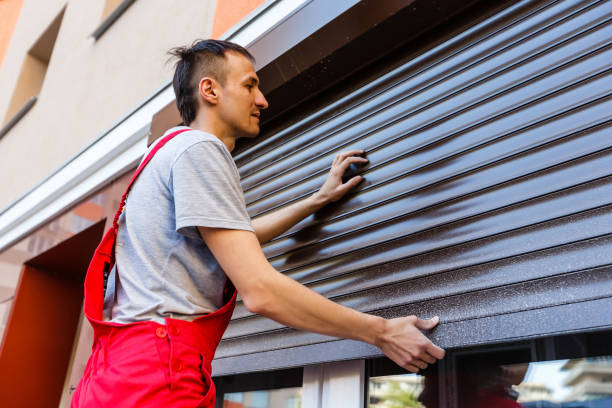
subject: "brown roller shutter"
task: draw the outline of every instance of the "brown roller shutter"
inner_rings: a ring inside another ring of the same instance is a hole
[[[310,217],[263,248],[273,267],[337,302],[367,312],[388,317],[416,314],[425,318],[437,313],[443,321],[432,337],[447,348],[612,326],[612,134],[611,129],[612,1],[568,1],[518,2],[387,72],[380,72],[309,116],[297,116],[294,124],[263,136],[260,141],[235,153],[249,210],[253,218],[312,193],[324,179],[333,156],[341,150],[364,147],[370,160],[364,182],[350,199]],[[248,312],[240,302],[214,361],[216,375],[270,369],[377,355],[378,351],[368,345],[296,331]]]

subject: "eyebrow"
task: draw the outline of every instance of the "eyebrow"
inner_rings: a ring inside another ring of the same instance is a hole
[[[253,83],[251,84],[257,85],[259,82],[258,78],[254,76],[250,76],[244,80],[245,84],[247,82]]]

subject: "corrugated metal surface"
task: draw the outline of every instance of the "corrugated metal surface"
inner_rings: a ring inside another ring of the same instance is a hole
[[[612,2],[567,0],[554,2],[520,2],[385,74],[309,116],[236,154],[250,214],[255,217],[313,192],[322,183],[334,154],[344,149],[365,148],[370,162],[365,181],[351,199],[304,221],[263,248],[273,267],[341,304],[384,316],[415,314],[426,317],[438,313],[444,322],[434,335],[446,348],[524,336],[526,332],[504,325],[511,315],[541,310],[549,321],[566,305],[594,306],[612,295],[612,86]],[[240,302],[214,361],[217,375],[368,355],[375,352],[354,342],[331,342],[329,337],[295,331],[248,312]],[[575,329],[569,319],[545,325],[528,336]],[[458,323],[486,319],[481,337],[465,333]],[[612,313],[607,313],[582,323],[589,327],[612,325]]]

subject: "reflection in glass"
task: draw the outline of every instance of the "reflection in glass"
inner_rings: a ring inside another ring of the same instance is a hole
[[[522,383],[515,387],[519,394],[519,401],[524,408],[608,408],[612,407],[612,356],[598,357],[531,363],[525,379]]]
[[[519,394],[512,386],[522,383],[528,369],[528,363],[514,364],[498,364],[493,356],[488,356],[484,358],[470,360],[466,359],[464,369],[457,380],[459,407],[464,408],[488,408],[492,407],[507,408],[519,408],[520,406],[517,401]]]
[[[227,393],[224,394],[223,408],[301,408],[301,387],[287,388],[271,390],[245,392]]]
[[[439,408],[433,396],[440,394],[439,379],[444,377],[446,384],[456,384],[456,393],[452,407],[467,408],[612,408],[612,356],[597,357],[527,363],[518,361],[514,364],[506,364],[509,354],[487,354],[463,355],[455,371],[438,373],[434,372],[425,376],[410,374],[370,377],[368,408]]]
[[[402,408],[406,407],[413,408],[420,408],[424,406],[419,402],[419,398],[424,388],[424,377],[414,374],[408,374],[404,375],[396,375],[376,377],[370,378],[369,387],[369,408]]]

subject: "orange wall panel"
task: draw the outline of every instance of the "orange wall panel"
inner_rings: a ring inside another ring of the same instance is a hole
[[[90,259],[104,231],[105,220],[101,221],[66,240],[24,264],[4,338],[0,347],[0,394],[2,398],[1,406],[12,407],[42,408],[58,406],[72,350],[82,308],[84,276]]]
[[[9,44],[21,10],[23,2],[23,0],[2,0],[0,3],[0,66],[1,66],[7,49]]]
[[[266,0],[217,0],[211,38],[217,39],[237,23],[262,4]]]

